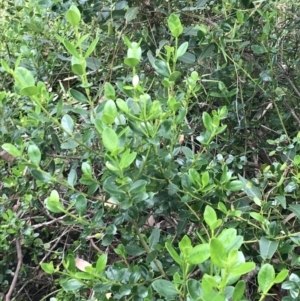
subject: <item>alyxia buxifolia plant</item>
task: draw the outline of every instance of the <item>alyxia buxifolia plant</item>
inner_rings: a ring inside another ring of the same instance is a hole
[[[61,99],[53,110],[49,111],[51,101],[55,95],[48,92],[44,83],[35,81],[31,73],[19,65],[21,58],[17,60],[14,71],[3,60],[2,67],[14,77],[17,92],[29,98],[36,106],[35,111],[31,113],[39,122],[52,124],[57,130],[52,133],[54,146],[57,152],[66,151],[80,154],[82,158],[81,168],[82,174],[78,182],[76,170],[71,169],[66,179],[53,168],[48,171],[42,159],[43,154],[38,145],[29,140],[17,147],[7,142],[1,147],[11,155],[21,159],[37,182],[67,188],[68,203],[62,198],[60,189],[53,190],[45,201],[46,208],[53,213],[63,213],[101,241],[103,247],[111,244],[118,229],[122,229],[123,223],[130,223],[135,233],[129,233],[133,241],[123,238],[127,245],[119,244],[114,250],[121,262],[106,268],[106,255],[101,255],[93,265],[76,260],[71,250],[62,263],[67,272],[61,272],[51,263],[41,265],[47,273],[61,273],[62,277],[60,283],[65,291],[74,292],[87,287],[92,289],[98,299],[106,292],[113,293],[116,300],[128,295],[151,300],[154,295],[149,284],[153,282],[153,289],[166,298],[195,298],[191,291],[195,285],[197,296],[204,300],[216,296],[221,299],[232,297],[239,301],[244,291],[242,282],[235,288],[229,288],[244,274],[251,270],[255,265],[246,262],[239,248],[243,242],[234,229],[226,229],[218,235],[214,232],[223,224],[216,217],[212,207],[205,207],[205,220],[211,230],[206,239],[202,239],[202,244],[193,248],[190,238],[184,236],[179,245],[180,255],[173,251],[170,242],[165,245],[181,271],[173,276],[173,281],[168,280],[167,264],[158,260],[158,252],[161,248],[159,240],[165,240],[160,234],[160,230],[156,228],[151,232],[142,233],[141,228],[145,221],[144,213],[151,210],[154,216],[179,214],[178,221],[182,226],[176,229],[178,235],[182,234],[188,218],[200,225],[199,211],[205,202],[210,203],[212,195],[224,214],[228,213],[225,203],[220,202],[233,192],[241,190],[243,183],[242,179],[236,180],[225,161],[215,162],[211,151],[217,147],[216,136],[221,140],[226,127],[222,122],[227,116],[226,106],[201,115],[204,129],[196,138],[197,145],[187,138],[191,132],[185,123],[190,99],[201,88],[199,75],[195,71],[185,79],[185,91],[176,91],[175,84],[181,74],[175,70],[177,59],[184,54],[187,48],[186,42],[178,46],[178,38],[184,30],[177,15],[171,15],[167,22],[176,46],[165,45],[158,53],[159,60],[148,54],[151,63],[161,80],[161,84],[166,90],[166,95],[154,100],[145,91],[146,87],[137,72],[142,56],[141,43],[131,42],[126,36],[122,37],[128,49],[124,62],[132,71],[132,84],[117,82],[116,86],[125,99],[119,97],[113,85],[105,83],[103,102],[94,108],[94,100],[90,98],[89,84],[86,77],[86,59],[97,45],[97,39],[92,42],[84,55],[81,45],[89,36],[79,36],[78,29],[80,14],[76,7],[72,6],[65,16],[73,27],[78,41],[73,43],[63,38],[58,37],[72,56],[72,71],[80,77],[86,95],[74,89],[69,90],[69,97],[90,106],[90,112],[80,107],[73,108],[64,107]],[[92,221],[84,217],[91,200],[108,201],[117,205],[119,212],[108,227],[104,226],[104,208],[99,209]],[[189,280],[191,271],[200,263],[204,266],[199,268],[205,277],[201,283]],[[259,280],[263,296],[278,279],[274,277]],[[129,264],[127,256],[146,256],[146,265]],[[101,177],[96,176],[93,167],[95,158],[104,164]],[[224,240],[228,233],[235,239],[232,246]],[[82,115],[81,126],[76,126],[76,114]],[[103,189],[106,197],[94,196],[97,190]],[[77,188],[79,183],[87,188],[84,192]],[[199,250],[207,250],[207,256],[199,255]],[[217,248],[221,251],[221,258],[217,259]],[[81,132],[82,127],[88,128],[87,134]],[[168,283],[167,292],[161,288]],[[241,216],[236,211],[232,216]],[[207,271],[204,262],[209,262]]]
[[[179,243],[179,253],[173,248],[170,242],[166,242],[165,246],[169,253],[180,269],[173,276],[173,280],[159,279],[154,280],[151,285],[154,290],[166,300],[201,300],[206,301],[215,300],[222,301],[231,300],[236,301],[245,300],[246,283],[240,277],[255,269],[255,263],[245,261],[244,253],[239,249],[243,243],[243,237],[237,234],[237,230],[232,228],[216,231],[223,222],[217,218],[215,210],[207,205],[204,212],[204,221],[208,225],[207,234],[207,240],[193,247],[190,238],[185,235]],[[146,300],[151,300],[152,293],[151,288],[147,288],[147,277],[153,277],[136,266],[133,270],[123,268],[121,274],[115,266],[105,270],[108,256],[100,255],[96,263],[92,265],[84,260],[76,259],[70,254],[63,262],[66,272],[61,273],[58,268],[54,268],[53,263],[46,263],[42,264],[43,269],[51,275],[56,272],[68,277],[61,281],[62,287],[68,292],[71,286],[73,290],[87,287],[93,290],[95,297],[99,298],[104,293],[108,294],[115,293],[114,298],[119,299],[123,294],[128,295],[131,289],[133,294]],[[264,300],[273,285],[283,282],[288,274],[288,270],[283,270],[276,276],[273,266],[265,263],[259,270],[257,278],[259,289],[260,301]],[[286,289],[291,289],[291,294],[296,294],[295,287],[292,283],[296,277],[282,285]],[[126,253],[123,246],[119,245],[115,252],[120,255]],[[117,291],[116,287],[123,287]],[[119,274],[127,276],[122,278]]]
[[[243,252],[239,250],[243,242],[243,237],[237,234],[236,229],[224,229],[221,231],[217,230],[222,223],[217,217],[215,210],[211,206],[206,206],[204,213],[204,220],[208,227],[208,235],[207,241],[203,240],[202,244],[197,245],[193,248],[190,238],[185,235],[179,243],[179,255],[169,242],[166,242],[166,248],[173,259],[180,268],[180,272],[175,273],[172,282],[167,280],[155,280],[152,284],[153,288],[168,301],[178,297],[182,300],[204,300],[202,301],[216,300],[220,301],[231,300],[236,301],[241,300],[245,300],[245,282],[240,279],[242,275],[246,274],[256,268],[254,262],[246,262]],[[261,296],[259,300],[263,300],[273,285],[277,283],[281,283],[288,275],[288,270],[282,270],[279,274],[275,276],[274,268],[269,264],[264,264],[260,269],[258,273],[258,283]],[[194,279],[195,270],[200,271],[199,280]]]

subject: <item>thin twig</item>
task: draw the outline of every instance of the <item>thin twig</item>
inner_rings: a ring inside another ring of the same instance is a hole
[[[17,266],[15,271],[14,276],[12,281],[8,292],[6,295],[5,299],[6,301],[10,301],[11,300],[11,296],[16,286],[19,273],[20,269],[22,265],[23,260],[21,246],[21,239],[19,238],[17,239],[16,240],[17,257],[18,261]]]
[[[50,248],[46,254],[39,263],[39,265],[35,267],[35,268],[32,273],[32,276],[40,267],[41,263],[43,263],[48,257],[60,241],[63,236],[68,232],[70,227],[68,227],[61,235],[51,242],[56,241],[52,247]],[[28,279],[23,285],[18,292],[16,296],[16,298],[27,285],[30,282],[35,280],[33,279]]]

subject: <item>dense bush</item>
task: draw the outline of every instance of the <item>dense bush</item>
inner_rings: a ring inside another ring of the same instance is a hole
[[[299,81],[297,70],[299,63],[298,4],[293,2],[210,1],[121,1],[117,3],[100,1],[29,1],[12,1],[2,4],[1,29],[3,35],[1,47],[0,140],[0,215],[0,300],[199,300],[299,300],[299,261],[298,256],[300,207],[297,203],[300,179],[298,169],[300,165],[299,144]]]

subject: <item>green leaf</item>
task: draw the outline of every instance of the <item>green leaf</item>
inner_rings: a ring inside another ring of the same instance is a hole
[[[258,213],[254,212],[250,212],[250,216],[254,218],[256,220],[262,223],[268,222],[267,219],[266,219],[261,215]]]
[[[192,301],[197,301],[199,297],[200,296],[202,295],[202,291],[201,289],[200,282],[194,279],[188,279],[187,284],[187,289],[190,297]]]
[[[242,190],[243,186],[244,186],[242,182],[238,180],[234,180],[229,182],[225,185],[226,190],[231,191],[238,191]]]
[[[147,185],[147,181],[145,180],[138,180],[134,182],[131,186],[129,190],[130,193],[133,194],[138,194],[144,191],[145,191],[145,186]]]
[[[278,240],[274,241],[268,240],[267,238],[263,237],[262,236],[259,242],[260,254],[263,259],[271,259],[278,248],[279,242]]]
[[[267,293],[268,291],[272,286],[274,282],[275,278],[275,273],[274,268],[272,265],[268,264],[264,264],[259,271],[258,276],[258,281],[259,287],[262,291],[263,293]]]
[[[6,143],[2,145],[2,149],[11,155],[11,156],[16,157],[20,157],[22,154],[23,153],[19,150],[13,145],[9,143]]]
[[[103,111],[103,115],[102,115],[101,119],[103,122],[104,123],[110,125],[114,123],[115,117],[116,119],[118,112],[117,114],[117,109],[114,101],[110,99],[105,103]]]
[[[33,145],[29,145],[28,150],[28,155],[31,162],[37,165],[39,165],[39,164],[41,160],[41,153],[38,147],[37,146],[32,144]]]
[[[135,19],[137,16],[139,11],[139,7],[131,7],[127,9],[125,16],[126,23],[128,23]]]
[[[175,286],[173,282],[166,280],[160,279],[152,282],[152,286],[154,290],[160,294],[162,296],[169,299],[170,298],[175,298],[178,294],[178,293]]]
[[[212,238],[210,242],[210,252],[211,260],[216,266],[220,268],[224,268],[226,263],[227,259],[226,251],[221,241],[215,238]]]
[[[207,112],[203,112],[202,117],[203,123],[206,129],[211,133],[215,132],[214,131],[213,121],[211,117]]]
[[[185,42],[181,44],[177,50],[176,55],[176,59],[184,55],[188,47],[188,42]]]
[[[135,159],[137,155],[137,153],[135,152],[130,153],[130,149],[128,149],[123,153],[122,154],[120,164],[119,163],[120,168],[124,169],[130,166]]]
[[[190,250],[186,259],[189,264],[199,264],[203,262],[209,258],[210,256],[210,248],[209,244],[203,244],[195,246],[191,251]]]
[[[105,147],[108,151],[113,152],[117,150],[118,148],[119,140],[118,136],[114,131],[114,130],[108,127],[106,127],[103,132],[102,135],[102,137],[103,143]]]
[[[167,243],[166,241],[165,246],[171,256],[177,264],[182,265],[183,262],[181,258],[176,251],[168,241]]]
[[[69,91],[71,96],[77,101],[84,104],[88,104],[89,103],[87,98],[84,94],[79,91],[72,88]]]
[[[169,79],[170,81],[174,82],[180,77],[182,73],[178,71],[175,71],[171,73]],[[170,97],[169,100],[172,99],[173,99],[176,101],[174,102],[178,102],[176,100],[174,97]]]
[[[201,179],[202,187],[206,187],[209,183],[210,179],[210,176],[208,171],[205,171],[201,173]]]
[[[145,253],[145,250],[144,249],[139,247],[136,245],[131,245],[127,244],[125,247],[125,249],[126,253],[132,256],[139,256]]]
[[[211,206],[207,205],[205,208],[204,215],[204,219],[207,225],[211,228],[211,227],[217,220],[217,216],[215,211]]]
[[[285,210],[286,208],[286,197],[283,195],[279,195],[275,197],[275,201],[279,203]]]
[[[41,268],[48,274],[53,274],[55,271],[52,260],[50,263],[40,263]]]
[[[85,58],[88,58],[90,55],[94,50],[99,40],[99,37],[96,37],[89,46],[89,47],[86,52],[85,54]]]
[[[288,209],[294,213],[299,220],[300,218],[300,204],[292,204],[294,205],[290,205]]]
[[[87,200],[85,196],[81,195],[79,195],[76,199],[75,207],[76,211],[80,217],[81,216],[84,215],[86,211],[87,204]]]
[[[79,280],[73,279],[69,279],[65,280],[65,279],[61,281],[60,284],[65,291],[68,292],[74,292],[78,290],[79,289],[84,286],[84,283],[80,282]]]
[[[74,126],[74,122],[72,118],[67,114],[63,116],[61,121],[61,125],[62,127],[67,133],[72,134],[73,132]]]
[[[1,60],[1,65],[4,70],[8,73],[12,73],[12,69],[10,69],[9,64],[5,61],[2,59]]]
[[[191,240],[190,239],[186,234],[181,240],[179,243],[179,247],[180,251],[184,254],[182,255],[187,255],[187,252],[184,250],[188,249],[188,250],[192,248],[191,244]]]
[[[287,269],[283,269],[285,270],[280,271],[280,273],[276,275],[274,282],[275,283],[280,283],[284,281],[289,274],[289,271]]]
[[[184,63],[189,64],[195,64],[196,60],[196,56],[192,53],[188,52],[186,52],[183,56],[179,57],[178,60]]]
[[[152,65],[154,69],[155,69],[158,74],[164,77],[169,78],[170,74],[170,72],[167,65],[165,61],[157,59],[155,59]]]
[[[197,187],[199,186],[201,182],[200,179],[200,175],[197,171],[196,169],[192,168],[190,168],[188,174],[189,172],[189,177],[191,181],[195,186],[195,187],[199,188]]]
[[[84,174],[89,176],[92,177],[92,169],[91,165],[87,162],[82,162],[81,167],[81,169],[83,173]]]
[[[86,71],[86,62],[84,58],[78,58],[74,56],[72,56],[71,62],[72,68],[72,72],[76,74],[77,75],[82,76]]]
[[[106,98],[109,99],[114,100],[116,96],[115,94],[115,90],[113,86],[108,82],[106,82],[104,86],[104,93]]]
[[[128,113],[129,111],[129,109],[127,103],[122,99],[118,98],[116,101],[118,108],[125,113]]]
[[[159,242],[160,234],[160,229],[155,227],[156,228],[153,228],[151,235],[149,237],[149,247],[152,249],[154,249],[155,245]]]
[[[182,34],[183,30],[183,26],[181,24],[180,20],[178,16],[174,14],[171,14],[168,19],[168,24],[169,30],[170,30],[173,37],[177,38]]]
[[[68,179],[67,180],[69,185],[73,187],[74,187],[74,186],[77,182],[77,173],[75,169],[71,169],[68,175]]]
[[[66,14],[66,18],[69,23],[73,26],[78,26],[80,22],[81,18],[81,15],[79,10],[75,5],[71,5],[71,6],[67,12]]]
[[[209,43],[211,44],[207,45],[203,51],[198,58],[198,62],[200,62],[207,58],[207,57],[211,55],[211,53],[215,52],[218,48],[217,44],[213,43]]]
[[[16,85],[21,88],[23,88],[35,86],[35,81],[33,76],[31,72],[25,68],[23,67],[18,67],[15,72],[14,75],[16,81]]]
[[[99,256],[97,262],[96,261],[96,266],[95,271],[100,274],[101,273],[103,272],[106,266],[107,262],[107,255],[105,254],[103,254]]]
[[[38,94],[39,93],[39,89],[35,86],[31,86],[23,88],[22,88],[20,92],[21,95],[28,96],[33,96]]]
[[[50,211],[55,213],[59,213],[64,212],[64,209],[59,199],[59,195],[57,191],[56,190],[52,190],[50,195],[45,201],[46,208]]]
[[[262,197],[261,193],[259,189],[253,185],[253,183],[249,181],[240,175],[238,175],[240,180],[243,184],[243,189],[245,193],[246,193],[248,197],[252,198],[256,197],[260,199],[262,199]]]
[[[245,282],[242,280],[240,281],[236,284],[233,292],[233,296],[232,297],[233,301],[240,301],[243,297],[245,290]]]
[[[47,183],[51,182],[51,177],[48,173],[40,171],[41,170],[32,169],[31,172],[32,176],[36,179],[42,182]]]
[[[124,63],[128,66],[133,68],[137,66],[139,64],[139,60],[136,58],[125,58],[124,61]]]
[[[155,119],[161,116],[162,112],[161,103],[158,101],[153,101],[153,103],[151,105],[149,113],[147,117],[146,117],[148,120]]]
[[[229,273],[233,275],[239,275],[239,276],[250,272],[251,271],[255,268],[255,263],[251,262],[245,262],[247,263],[242,263],[237,266],[233,267],[235,268],[230,268],[229,266]]]
[[[63,40],[63,43],[66,49],[70,54],[76,58],[79,58],[80,56],[79,52],[76,49],[74,45],[70,42],[66,40]]]

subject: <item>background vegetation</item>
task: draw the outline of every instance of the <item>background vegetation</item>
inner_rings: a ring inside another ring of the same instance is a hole
[[[300,191],[300,111],[299,105],[300,91],[299,65],[300,23],[298,1],[205,0],[191,1],[100,1],[16,0],[2,2],[0,21],[2,37],[0,47],[1,71],[0,88],[0,268],[0,301],[65,300],[210,300],[300,300],[299,246],[300,242],[300,206],[298,202]]]

